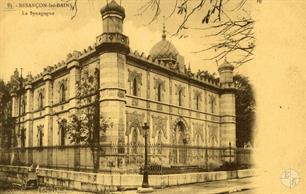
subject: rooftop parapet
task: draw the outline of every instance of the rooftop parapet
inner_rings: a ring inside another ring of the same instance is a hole
[[[196,73],[191,72],[190,66],[187,70],[186,65],[184,65],[184,71],[180,71],[180,70],[178,67],[179,64],[177,63],[174,64],[170,63],[166,63],[162,61],[159,61],[155,59],[152,59],[150,55],[147,56],[143,53],[139,54],[139,53],[136,49],[134,52],[130,52],[130,56],[140,59],[143,61],[147,62],[156,66],[158,66],[176,73],[187,77],[190,79],[198,81],[214,87],[220,87],[219,79],[214,76],[216,75],[212,74],[211,74],[207,71],[200,71],[200,70]]]

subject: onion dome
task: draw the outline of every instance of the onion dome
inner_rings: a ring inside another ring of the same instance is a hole
[[[229,70],[233,71],[234,70],[234,66],[228,62],[226,58],[225,58],[224,62],[218,67],[218,71]]]
[[[153,60],[157,59],[158,60],[168,62],[172,62],[174,63],[178,61],[179,52],[178,51],[175,47],[170,41],[166,40],[166,33],[165,26],[164,24],[163,29],[162,40],[155,44],[150,51],[150,54]]]
[[[125,17],[125,9],[121,6],[114,0],[113,0],[109,3],[107,3],[107,5],[101,8],[100,12],[102,16],[102,17],[108,14],[117,14],[121,16],[122,16],[123,20]]]

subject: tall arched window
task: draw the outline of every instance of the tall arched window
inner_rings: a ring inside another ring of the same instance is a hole
[[[132,145],[132,151],[131,149],[132,154],[135,154],[139,151],[137,150],[138,144],[138,135],[137,130],[135,127],[132,132],[132,138],[131,145],[132,143],[131,147]]]
[[[197,95],[196,98],[196,110],[199,110],[199,107],[200,95]]]
[[[21,103],[21,114],[24,114],[26,111],[26,102],[24,98]]]
[[[64,84],[61,84],[60,89],[60,100],[58,101],[62,102],[65,102],[66,100],[66,89]]]
[[[36,146],[42,147],[43,145],[43,125],[41,125],[36,128],[38,128],[37,131],[38,129],[37,134],[37,138],[38,142],[37,140],[38,145]]]
[[[133,80],[133,94],[134,96],[138,96],[138,89],[137,91],[138,88],[137,84],[138,86],[136,76]]]
[[[66,119],[62,119],[59,123],[59,145],[64,146],[65,144],[66,131],[67,125],[67,121]]]
[[[212,95],[209,96],[210,109],[211,113],[215,113],[215,110],[216,106],[215,108],[216,104],[216,97]]]
[[[26,129],[24,128],[22,129],[21,130],[21,135],[20,133],[21,143],[21,147],[24,148],[25,147],[26,133]]]
[[[182,90],[179,90],[178,95],[178,102],[179,106],[182,106]]]
[[[162,154],[162,132],[160,129],[157,135],[157,152],[158,154]]]
[[[157,91],[157,100],[160,101],[161,101],[161,94],[162,90],[161,92],[162,88],[161,84],[158,84]]]
[[[44,105],[43,102],[43,94],[40,92],[38,96],[38,109],[42,109]]]

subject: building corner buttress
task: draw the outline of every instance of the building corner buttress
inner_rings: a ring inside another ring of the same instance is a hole
[[[235,86],[233,80],[233,74],[234,66],[230,64],[225,60],[225,62],[221,65],[220,65],[218,69],[220,77],[220,85],[221,89],[220,100],[220,113],[221,121],[220,119],[221,139],[221,146],[224,147],[236,147],[236,123],[235,100]]]
[[[106,143],[105,142],[119,145],[117,152],[119,153],[124,152],[124,149],[120,149],[120,145],[124,145],[124,137],[126,118],[126,85],[125,81],[126,63],[126,56],[129,52],[129,41],[127,36],[123,35],[123,21],[125,17],[125,13],[124,8],[119,5],[114,1],[112,1],[106,5],[100,11],[102,17],[103,29],[102,34],[97,37],[96,44],[96,49],[99,54],[100,64],[99,62],[100,70],[100,111],[101,115],[112,122],[113,126],[103,134],[103,138],[100,138],[100,142]]]

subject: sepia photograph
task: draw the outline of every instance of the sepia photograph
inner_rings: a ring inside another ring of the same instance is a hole
[[[306,194],[306,0],[301,0],[0,0],[0,194],[66,193],[79,194],[99,193],[104,194],[130,194],[143,193],[174,194],[178,193],[191,194]]]

